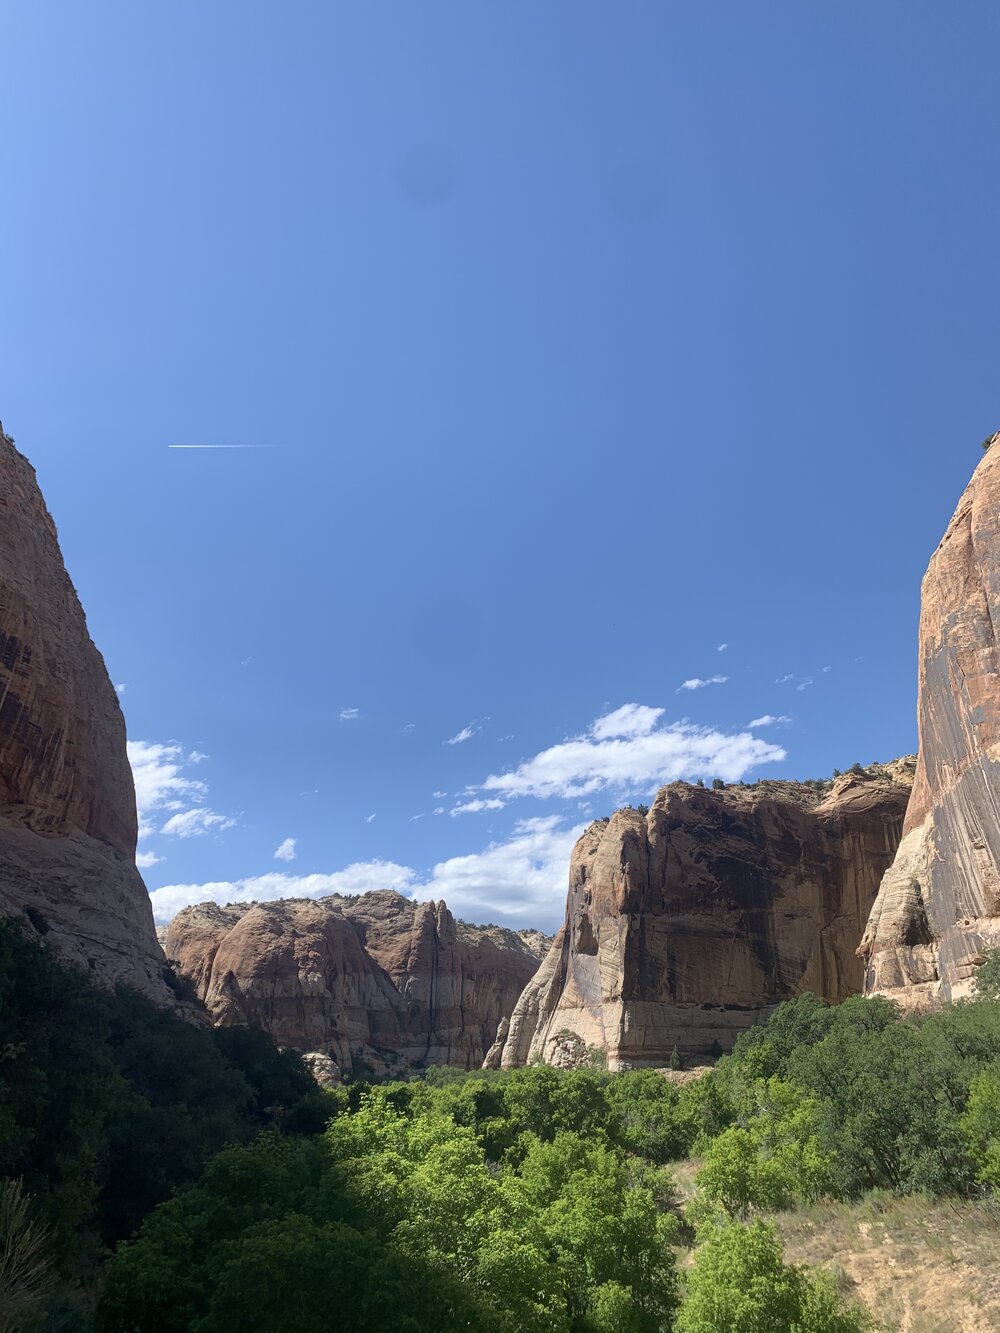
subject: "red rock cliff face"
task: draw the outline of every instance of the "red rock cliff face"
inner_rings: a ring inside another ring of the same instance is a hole
[[[352,897],[334,895],[318,900],[291,900],[222,907],[209,903],[181,911],[165,931],[164,946],[220,1025],[259,1024],[281,1045],[331,1056],[341,1071],[372,1069],[379,1074],[394,1074],[436,1063],[478,1067],[502,1015],[509,1012],[551,941],[535,932],[516,933],[496,927],[474,927],[455,920],[443,903],[417,903],[389,890]]]
[[[488,1066],[517,1067],[539,1058],[553,1064],[575,1064],[594,1046],[606,1053],[611,1069],[666,1064],[675,1045],[686,1054],[705,1054],[716,1040],[728,1049],[739,1032],[758,1021],[779,1002],[808,990],[835,1001],[861,990],[864,973],[854,950],[881,878],[899,844],[914,762],[903,760],[861,776],[845,775],[818,792],[806,784],[771,782],[716,791],[678,783],[662,789],[647,817],[629,808],[589,827],[573,850],[565,923],[538,973],[525,990],[487,1057]]]
[[[161,978],[164,959],[156,940],[148,894],[135,866],[136,814],[132,778],[126,755],[124,721],[101,655],[90,640],[83,611],[63,564],[55,527],[41,496],[32,467],[0,429],[0,913],[24,913],[68,958],[91,971],[104,985],[123,980],[165,1002],[170,995]]]
[[[918,701],[919,755],[913,794],[898,855],[883,882],[859,950],[866,965],[866,991],[889,994],[914,1007],[966,995],[982,949],[1000,945],[1000,685],[997,638],[1000,621],[1000,439],[986,453],[963,496],[923,579],[919,638]]]

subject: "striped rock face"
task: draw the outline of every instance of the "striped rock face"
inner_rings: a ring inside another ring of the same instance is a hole
[[[1000,438],[995,437],[963,496],[923,579],[920,623],[918,695],[919,754],[916,778],[899,851],[881,887],[859,950],[866,967],[866,992],[888,994],[913,1008],[967,995],[982,950],[1000,945],[1000,685],[996,634],[1000,624]]]
[[[123,981],[166,1004],[172,997],[163,980],[164,958],[156,939],[148,893],[135,866],[136,808],[122,713],[102,658],[89,636],[84,614],[63,563],[56,532],[30,464],[0,430],[0,915],[21,914],[69,959],[92,973],[103,985]]]
[[[337,1071],[402,1076],[410,1070],[440,1063],[472,1069],[481,1063],[501,1017],[510,1011],[551,941],[536,931],[515,932],[496,926],[472,926],[454,918],[443,902],[415,902],[387,889],[359,895],[218,906],[211,902],[182,910],[164,931],[164,947],[219,1025],[256,1024],[266,1029],[280,1045],[296,1048]]]
[[[678,782],[661,790],[647,815],[628,808],[588,828],[573,851],[565,923],[538,973],[525,990],[486,1058],[490,1066],[515,1067],[538,1060],[570,1066],[603,1055],[612,1069],[666,1065],[675,1046],[686,1056],[704,1056],[717,1043],[727,1050],[741,1031],[761,1020],[780,1002],[809,990],[835,1002],[862,990],[863,969],[855,948],[882,877],[899,844],[914,766],[912,758],[818,784],[767,781],[712,791]]]

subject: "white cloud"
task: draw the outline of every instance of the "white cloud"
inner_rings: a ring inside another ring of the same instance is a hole
[[[799,691],[803,691],[813,685],[813,678],[807,678],[797,685],[796,688]]]
[[[197,807],[172,815],[160,829],[161,834],[186,838],[203,835],[214,830],[221,831],[235,826],[236,820],[202,807]]]
[[[592,725],[591,734],[597,741],[618,737],[636,737],[648,735],[664,713],[665,709],[633,704],[626,704],[611,712],[604,715]]]
[[[559,815],[518,821],[507,841],[490,843],[481,851],[440,861],[423,877],[410,868],[390,861],[376,860],[353,864],[335,873],[298,876],[279,871],[239,880],[165,886],[150,893],[157,922],[166,922],[182,908],[209,900],[220,903],[276,900],[295,897],[318,898],[334,893],[358,894],[375,889],[391,889],[422,901],[444,899],[456,916],[479,921],[507,920],[513,926],[534,925],[552,930],[561,922],[566,893],[570,853],[584,826],[566,827]]]
[[[727,650],[729,646],[727,642],[723,642],[718,645],[717,651],[721,653]]]
[[[127,750],[135,787],[140,839],[146,839],[156,832],[160,817],[169,816],[159,829],[160,834],[185,838],[215,830],[220,831],[235,826],[236,820],[211,810],[204,804],[208,790],[205,782],[187,775],[186,768],[204,761],[208,756],[195,750],[187,751],[178,741],[161,744],[129,740]]]
[[[775,683],[779,684],[783,684],[795,679],[795,673],[789,673],[781,677],[777,678]]]
[[[289,862],[294,861],[296,856],[296,839],[290,837],[283,840],[274,853],[274,859]]]
[[[435,865],[429,879],[415,890],[418,898],[443,899],[457,916],[479,921],[506,918],[513,923],[535,924],[552,930],[562,919],[567,885],[570,853],[584,826],[565,828],[559,815],[520,820],[507,841],[489,844],[481,853],[453,857]]]
[[[436,817],[442,815],[446,813],[446,809],[442,806],[434,807],[433,813]]]
[[[357,720],[360,716],[360,711],[358,707],[341,708],[339,715],[339,721]]]
[[[433,798],[438,799],[443,799],[449,794],[445,791],[435,790],[432,794]]]
[[[160,863],[163,859],[151,851],[137,853],[136,858],[136,864],[139,869],[148,869]]]
[[[723,675],[714,675],[707,678],[691,678],[683,682],[678,688],[676,692],[697,690],[715,684],[727,683],[728,677]]]
[[[185,776],[184,769],[190,762],[190,756],[179,743],[155,744],[142,741],[128,741],[127,753],[133,774],[139,823],[139,838],[147,837],[155,831],[154,819],[160,812],[204,800],[207,794],[207,787],[202,781]]]
[[[184,907],[209,900],[221,903],[247,901],[268,901],[291,897],[321,897],[333,893],[356,894],[379,888],[410,892],[415,878],[412,869],[390,862],[376,860],[371,862],[355,863],[335,873],[298,876],[282,871],[273,871],[260,876],[232,881],[171,885],[155,890],[150,894],[156,919],[165,922]]]
[[[402,728],[403,734],[408,734],[412,733],[415,729],[415,723],[408,723]]]
[[[783,724],[790,723],[792,719],[786,715],[775,716],[775,715],[766,714],[762,716],[754,719],[747,724],[750,729],[765,727],[777,724]]]
[[[462,729],[455,735],[445,741],[444,743],[451,746],[463,743],[475,735],[477,729],[474,724],[470,724]]]
[[[118,684],[114,684],[114,688],[119,697],[123,696],[127,690],[127,685],[123,683]]]
[[[577,799],[607,789],[622,791],[648,791],[673,780],[710,773],[732,783],[739,780],[756,765],[784,760],[786,751],[752,735],[749,730],[731,734],[681,721],[641,734],[605,739],[605,719],[598,719],[586,735],[551,746],[509,772],[490,775],[479,789],[508,799],[525,796]]]
[[[450,812],[452,817],[465,813],[475,813],[483,811],[494,811],[504,809],[507,802],[497,798],[476,798],[453,808]]]
[[[832,667],[828,665],[822,668],[823,673],[828,673],[832,671]]]
[[[376,817],[376,812],[373,812],[365,817],[365,822],[369,823],[373,822]]]

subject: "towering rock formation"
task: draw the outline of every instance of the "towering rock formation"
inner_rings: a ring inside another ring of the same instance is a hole
[[[135,866],[136,809],[121,709],[101,657],[89,637],[84,615],[63,563],[55,526],[45,506],[32,468],[0,427],[0,914],[23,913],[66,957],[91,971],[104,985],[122,980],[165,1002],[171,996],[163,980],[164,958],[156,939],[148,894]]]
[[[912,758],[820,784],[762,781],[752,787],[731,786],[716,792],[677,782],[661,790],[647,815],[628,808],[590,826],[573,849],[565,923],[538,973],[525,989],[487,1057],[488,1066],[517,1067],[538,1058],[553,1064],[575,1064],[595,1047],[606,1053],[610,1069],[666,1063],[675,1045],[685,1054],[707,1053],[716,1040],[724,1047],[781,1001],[808,990],[836,1001],[862,989],[863,972],[854,950],[878,886],[899,842],[914,766]]]
[[[334,895],[318,900],[289,900],[222,907],[209,903],[183,910],[165,931],[164,947],[220,1025],[255,1024],[267,1029],[279,1044],[331,1057],[342,1071],[395,1074],[432,1064],[478,1066],[502,1016],[511,1009],[551,941],[537,932],[516,933],[495,926],[477,927],[456,921],[443,903],[416,903],[390,890],[353,897]]]
[[[918,706],[919,752],[917,772],[901,845],[880,890],[859,950],[866,964],[866,991],[889,994],[909,1005],[920,1006],[965,995],[983,948],[1000,945],[1000,683],[996,632],[1000,622],[1000,439],[998,435],[976,470],[923,579],[919,642]]]

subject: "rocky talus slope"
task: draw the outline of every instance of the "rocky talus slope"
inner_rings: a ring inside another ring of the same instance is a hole
[[[322,1057],[327,1079],[342,1072],[393,1074],[432,1064],[478,1067],[503,1015],[510,1012],[551,941],[534,930],[519,934],[496,926],[476,927],[456,920],[443,903],[417,903],[389,890],[352,897],[334,895],[318,900],[289,900],[222,907],[209,903],[183,910],[170,924],[164,936],[164,950],[191,982],[217,1024],[259,1024],[280,1044]]]
[[[866,966],[866,992],[888,994],[913,1007],[966,995],[983,948],[1000,946],[1000,685],[997,638],[1000,621],[1000,440],[997,436],[976,471],[923,578],[919,637],[918,696],[919,757],[912,798],[899,851],[881,887],[859,950]]]
[[[88,969],[103,985],[123,981],[166,1003],[171,997],[163,979],[164,958],[156,939],[149,898],[134,861],[137,829],[134,789],[126,752],[125,727],[119,703],[102,658],[89,637],[85,617],[62,560],[56,530],[39,489],[33,468],[0,428],[0,914],[21,913],[70,960]]]
[[[565,922],[541,967],[502,1024],[485,1064],[514,1068],[538,1059],[563,1066],[580,1062],[594,1047],[605,1053],[610,1069],[666,1064],[675,1045],[686,1055],[705,1054],[716,1041],[727,1049],[740,1031],[757,1022],[779,1002],[808,990],[836,1001],[861,990],[864,970],[854,952],[881,879],[899,844],[915,761],[908,759],[816,784],[770,781],[713,791],[677,782],[661,790],[647,815],[628,808],[590,826],[573,849]]]

